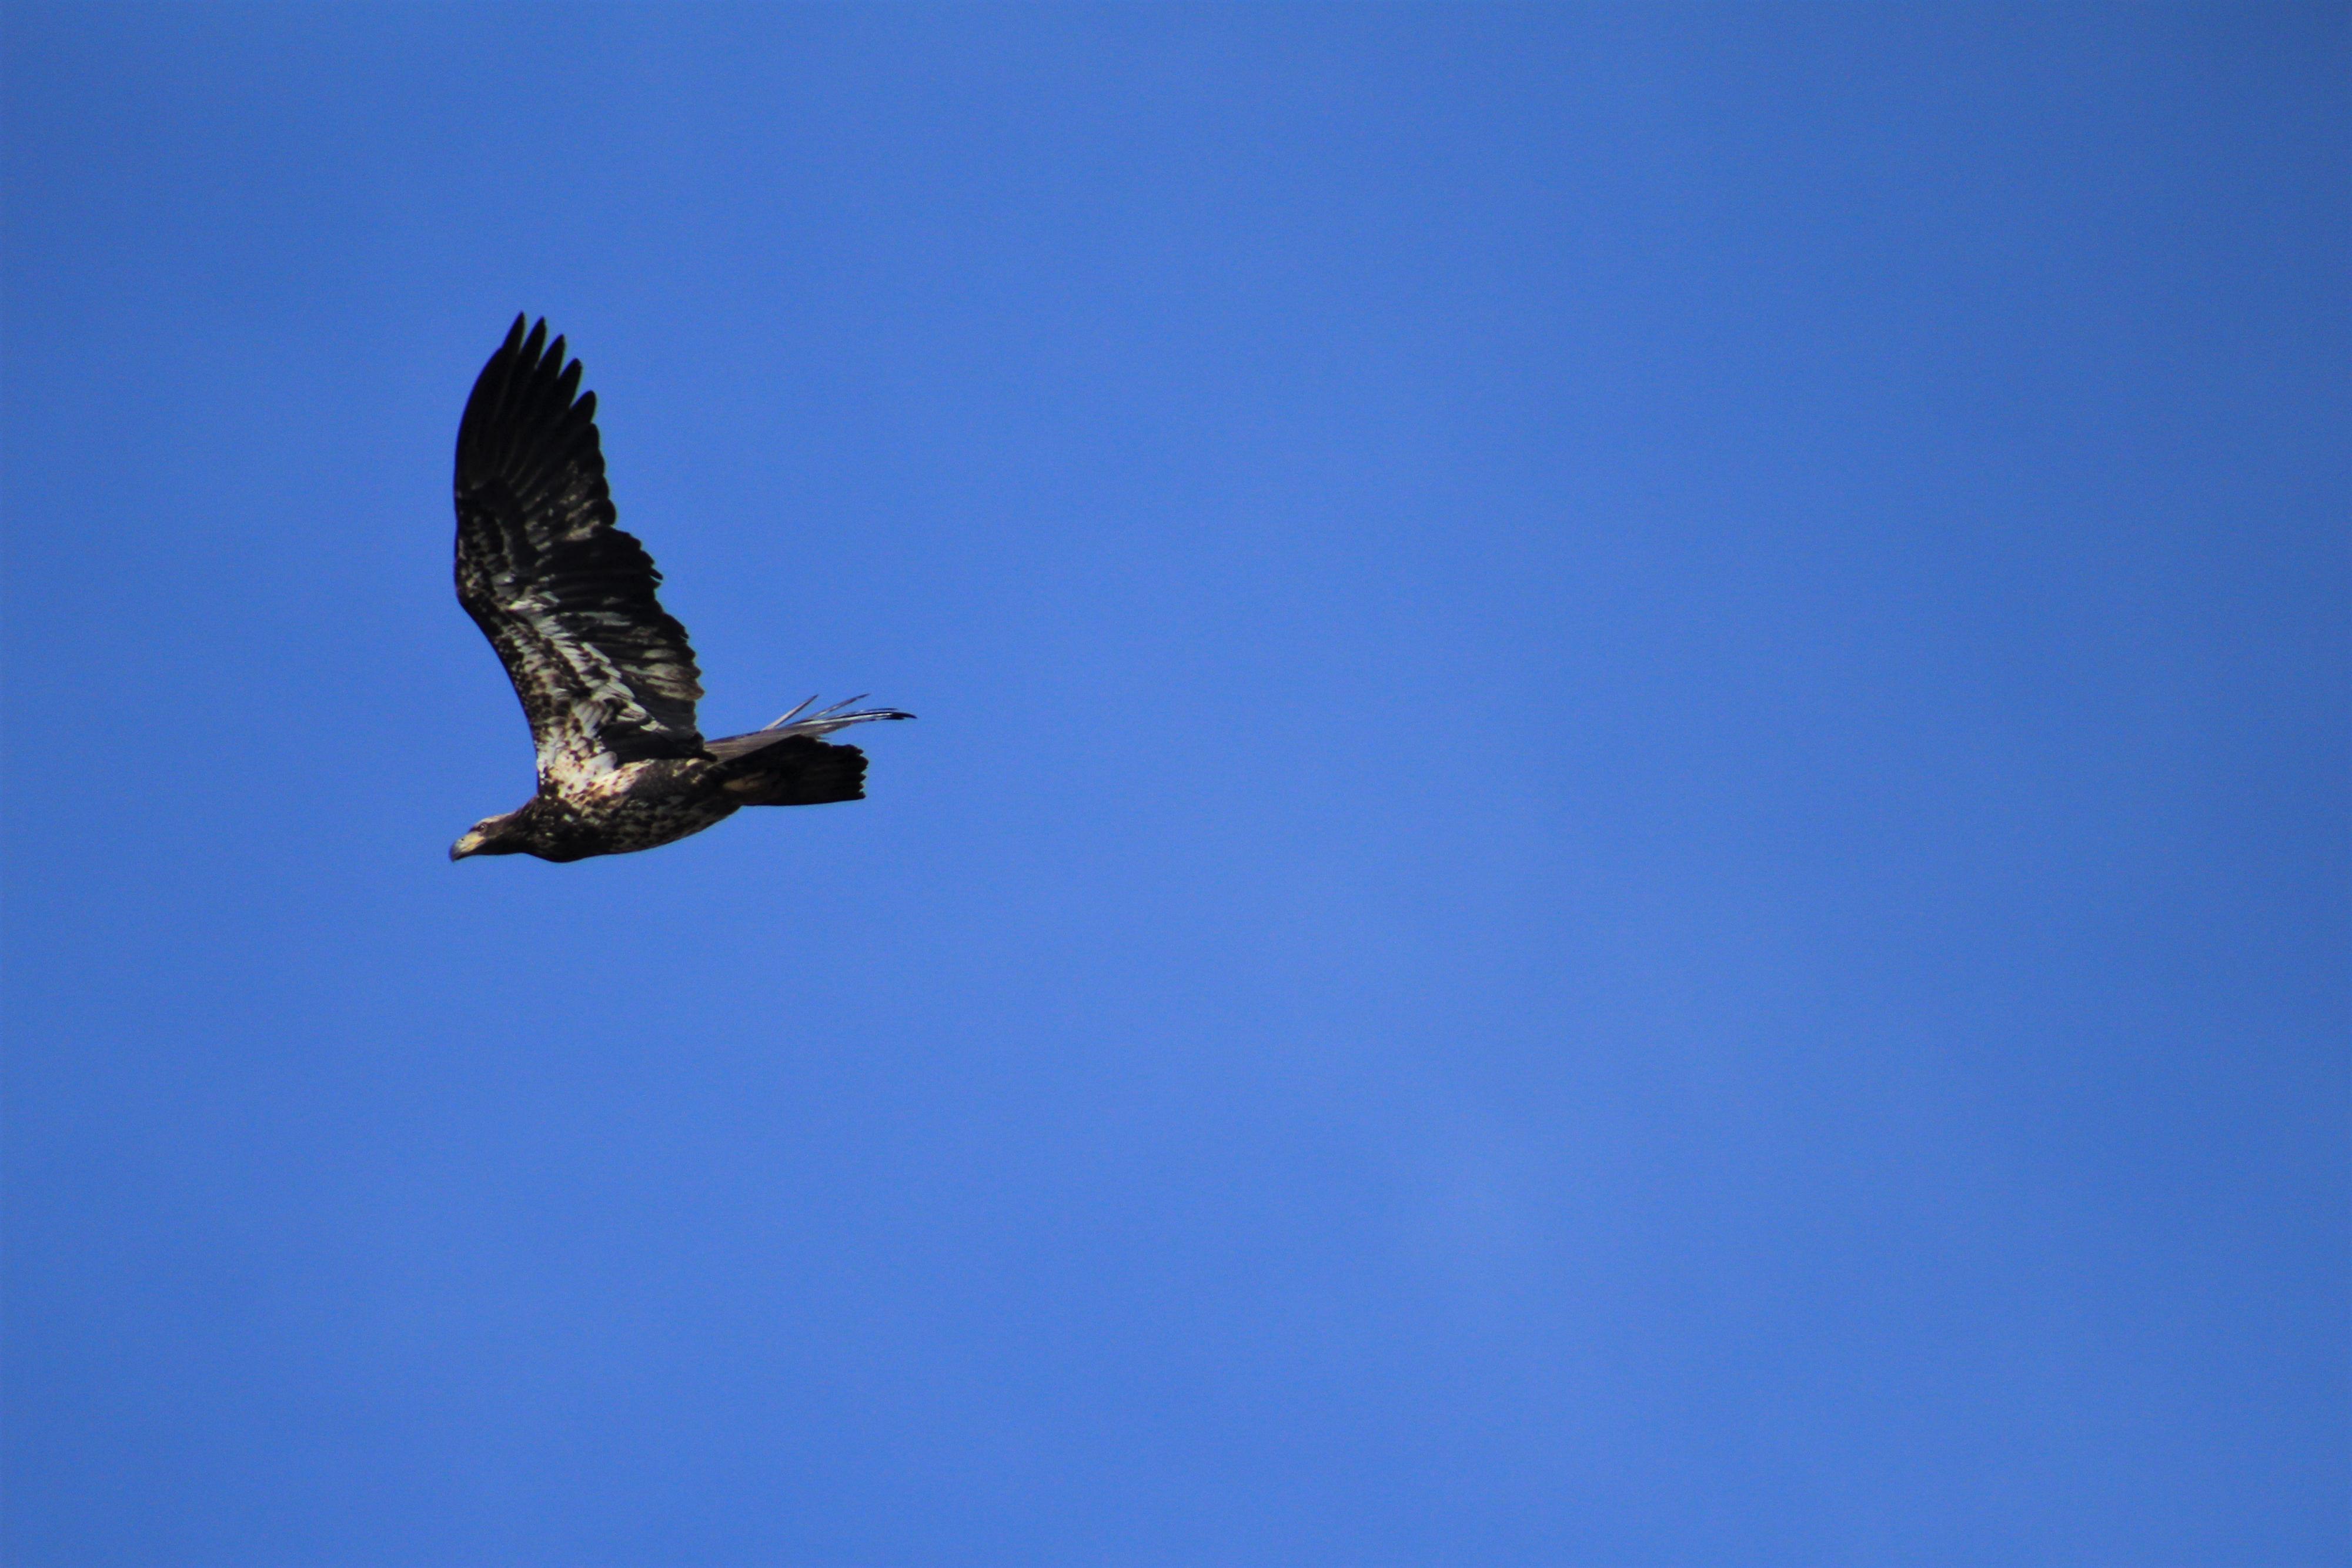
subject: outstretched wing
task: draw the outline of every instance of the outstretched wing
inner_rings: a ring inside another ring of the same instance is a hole
[[[683,628],[656,601],[659,574],[638,540],[615,526],[591,394],[577,395],[583,367],[565,363],[563,338],[546,345],[543,319],[526,334],[520,316],[476,382],[461,423],[456,455],[456,581],[460,601],[495,647],[520,699],[534,737],[541,785],[561,788],[635,760],[703,755],[694,706],[702,694],[695,658]]]

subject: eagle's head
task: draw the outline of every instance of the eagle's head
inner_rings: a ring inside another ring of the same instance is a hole
[[[523,813],[520,811],[484,820],[453,843],[448,853],[452,862],[480,854],[508,854],[526,852],[529,848],[527,830],[521,821]]]

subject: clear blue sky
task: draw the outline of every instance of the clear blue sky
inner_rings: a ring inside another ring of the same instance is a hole
[[[829,1565],[2320,1565],[2349,1552],[2347,483],[2347,13],[2335,6],[67,6],[12,4],[5,18],[6,1548],[10,1568]],[[444,858],[454,836],[531,788],[516,702],[449,589],[451,444],[469,382],[520,309],[569,334],[600,400],[615,496],[701,653],[714,732],[861,690],[922,716],[874,734],[867,802],[747,814],[668,850],[567,866]]]

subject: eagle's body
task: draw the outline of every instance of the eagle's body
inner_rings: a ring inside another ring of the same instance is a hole
[[[538,754],[539,792],[519,810],[484,821],[452,846],[451,856],[524,852],[559,862],[656,847],[706,829],[746,805],[814,804],[863,798],[864,753],[819,737],[851,724],[911,716],[894,710],[844,711],[846,703],[802,716],[809,703],[760,732],[705,741],[695,726],[699,674],[683,628],[662,610],[654,592],[660,577],[637,539],[614,526],[591,393],[576,396],[582,366],[563,361],[563,339],[546,345],[543,320],[526,338],[521,317],[478,378],[460,426],[456,470],[457,596],[498,652],[527,714]]]
[[[560,792],[542,791],[517,812],[482,823],[477,831],[496,826],[490,840],[556,862],[657,847],[716,824],[739,808],[708,777],[716,765],[706,760],[661,758],[626,764],[604,776]],[[507,852],[486,843],[462,852]]]

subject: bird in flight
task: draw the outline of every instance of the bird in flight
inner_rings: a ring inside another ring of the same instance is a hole
[[[455,464],[457,598],[495,648],[520,697],[537,750],[538,793],[517,810],[484,820],[452,844],[450,858],[526,852],[554,862],[650,849],[709,828],[741,807],[816,804],[862,799],[866,760],[859,747],[821,738],[847,726],[913,716],[894,709],[849,710],[856,698],[812,712],[814,697],[755,733],[706,740],[696,727],[700,674],[683,627],[657,603],[658,571],[637,538],[615,527],[591,393],[581,393],[582,364],[564,361],[564,339],[547,343],[543,319],[528,332],[520,315],[478,379],[461,421]]]

